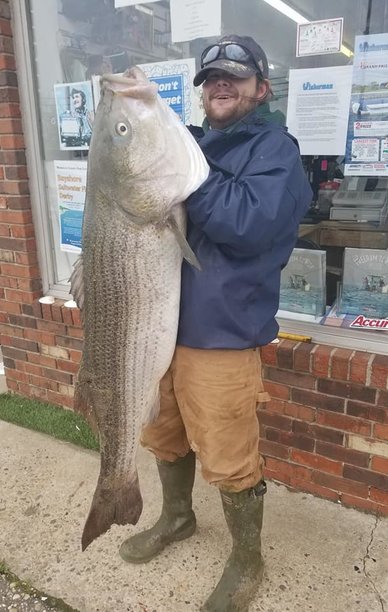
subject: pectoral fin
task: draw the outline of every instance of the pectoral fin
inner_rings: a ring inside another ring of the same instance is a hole
[[[184,259],[194,267],[199,270],[201,270],[201,266],[195,254],[192,250],[187,241],[186,238],[179,227],[176,220],[174,216],[171,215],[168,220],[167,224],[173,232],[182,251]]]

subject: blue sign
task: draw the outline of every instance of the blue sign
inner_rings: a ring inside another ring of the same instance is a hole
[[[149,80],[158,84],[158,93],[164,100],[179,116],[184,123],[184,83],[182,74],[177,75],[172,75],[157,77],[150,77]]]

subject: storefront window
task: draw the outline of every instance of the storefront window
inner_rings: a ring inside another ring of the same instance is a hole
[[[310,209],[301,225],[297,248],[283,274],[279,322],[287,328],[313,336],[335,332],[344,336],[349,347],[356,338],[359,343],[381,339],[381,330],[363,333],[357,329],[344,329],[360,315],[359,329],[365,329],[364,319],[385,319],[388,315],[388,230],[387,226],[388,142],[385,131],[388,121],[388,3],[384,0],[298,0],[284,2],[272,0],[222,0],[219,34],[235,33],[254,37],[266,51],[269,61],[273,95],[271,110],[279,110],[300,143],[303,163],[315,194]],[[46,216],[49,221],[54,273],[49,289],[53,294],[66,295],[72,266],[77,256],[77,243],[82,216],[82,188],[98,91],[94,77],[106,71],[118,73],[135,64],[146,65],[149,76],[158,79],[159,88],[184,121],[198,122],[202,120],[200,93],[190,86],[202,50],[217,39],[217,35],[184,40],[172,32],[172,23],[178,19],[177,4],[166,0],[135,4],[128,0],[28,0],[25,11],[31,21],[32,56],[42,144],[41,152],[46,184]],[[175,62],[185,73],[178,88],[186,102],[168,92],[173,86],[168,73],[154,66],[162,62]],[[72,186],[68,181],[71,166],[75,161]],[[377,66],[362,70],[371,57]],[[66,207],[66,188],[72,205]],[[74,188],[78,181],[80,188],[78,197]]]

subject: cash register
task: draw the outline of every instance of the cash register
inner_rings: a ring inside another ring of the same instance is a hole
[[[388,178],[384,177],[368,177],[348,176],[343,179],[340,187],[332,199],[332,206],[330,209],[330,219],[340,221],[365,222],[373,222],[380,225],[384,223],[387,217],[388,209],[388,201],[387,197],[388,189]]]

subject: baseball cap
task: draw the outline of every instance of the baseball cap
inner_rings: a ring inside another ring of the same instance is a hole
[[[268,79],[269,71],[267,58],[265,53],[251,36],[226,35],[214,44],[206,48],[201,55],[201,69],[196,75],[193,81],[194,86],[199,86],[206,78],[209,70],[214,69],[222,70],[240,78],[247,78],[257,73],[264,79]]]

